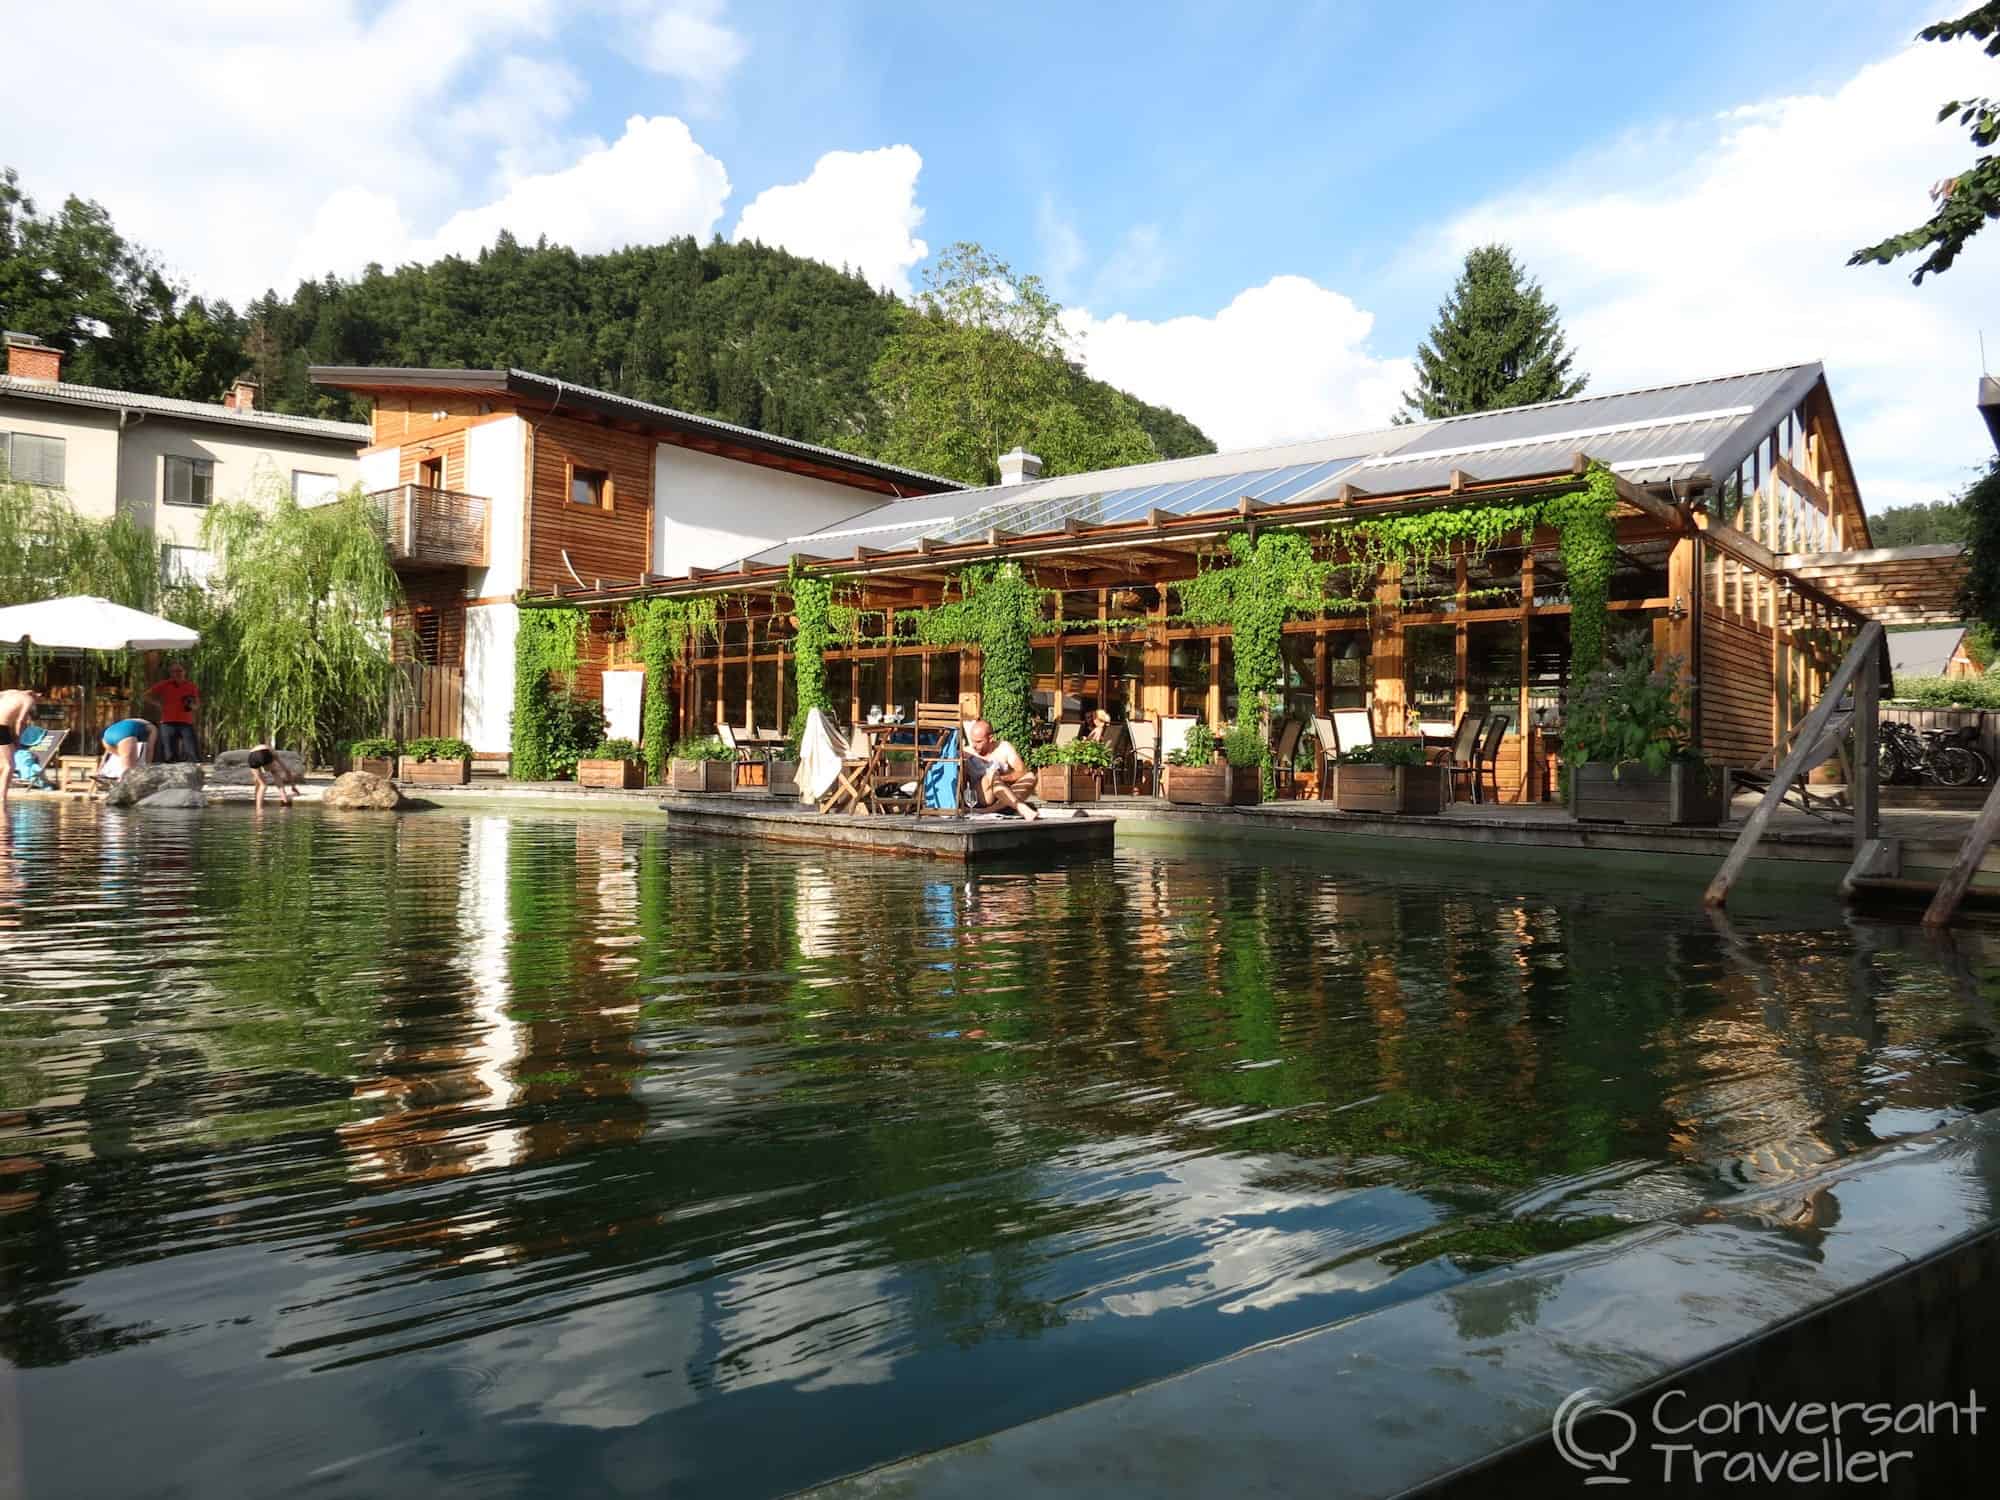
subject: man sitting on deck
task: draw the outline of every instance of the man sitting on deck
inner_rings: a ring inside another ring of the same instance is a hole
[[[1033,820],[1038,814],[1024,799],[1034,790],[1035,777],[1011,742],[996,740],[990,722],[978,718],[967,725],[966,775],[975,808],[1011,808],[1025,819]]]

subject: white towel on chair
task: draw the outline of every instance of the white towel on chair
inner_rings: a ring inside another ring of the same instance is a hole
[[[797,775],[801,801],[816,804],[838,781],[845,752],[844,741],[832,729],[820,709],[810,709],[801,737]]]

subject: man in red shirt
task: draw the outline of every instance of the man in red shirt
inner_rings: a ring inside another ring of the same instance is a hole
[[[194,762],[201,758],[195,723],[200,700],[200,690],[188,677],[184,663],[176,661],[170,665],[167,679],[151,687],[146,694],[160,707],[161,759],[167,762],[184,760]]]

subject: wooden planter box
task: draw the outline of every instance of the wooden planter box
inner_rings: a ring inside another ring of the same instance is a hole
[[[773,796],[797,801],[800,795],[797,783],[797,762],[773,758],[768,763],[767,791]]]
[[[576,776],[579,785],[605,789],[635,789],[645,785],[644,763],[639,760],[609,759],[583,759],[578,762]]]
[[[734,790],[734,764],[730,761],[691,761],[676,758],[672,760],[670,774],[672,791],[692,793],[722,793]]]
[[[339,772],[356,771],[375,775],[387,780],[395,780],[397,768],[396,759],[389,757],[354,757],[343,755],[340,759]]]
[[[420,785],[467,785],[470,778],[470,760],[418,761],[403,755],[398,761],[397,780]]]
[[[1036,784],[1034,795],[1041,801],[1055,803],[1084,803],[1098,801],[1101,773],[1093,768],[1073,765],[1052,765],[1035,768]]]
[[[1170,803],[1195,806],[1256,805],[1261,801],[1261,775],[1257,767],[1239,769],[1219,761],[1208,766],[1196,767],[1169,765],[1163,769],[1164,793]]]
[[[1340,764],[1333,768],[1332,803],[1338,811],[1402,814],[1438,814],[1443,811],[1447,793],[1447,769],[1442,765],[1400,766],[1369,764]]]
[[[1726,808],[1723,790],[1728,775],[1718,767],[1710,774],[1695,766],[1674,763],[1663,775],[1654,773],[1635,761],[1616,768],[1606,763],[1588,763],[1570,770],[1570,811],[1577,820],[1638,824],[1712,826],[1722,821]]]

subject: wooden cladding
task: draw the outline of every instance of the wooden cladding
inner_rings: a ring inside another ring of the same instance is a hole
[[[533,461],[526,588],[542,592],[558,586],[575,587],[578,576],[588,585],[598,580],[631,580],[650,570],[654,438],[568,418],[550,417],[531,420]],[[608,476],[607,503],[600,508],[573,504],[570,485],[577,471],[598,471]]]
[[[1700,700],[1700,746],[1712,761],[1733,766],[1755,765],[1773,744],[1773,633],[1768,626],[1728,618],[1711,608],[1704,616],[1701,627]]]
[[[499,407],[489,398],[438,395],[434,396],[418,395],[383,394],[375,400],[372,422],[374,445],[384,446],[420,444],[444,436],[458,434],[462,454],[462,430],[479,422],[514,415],[511,407]]]

